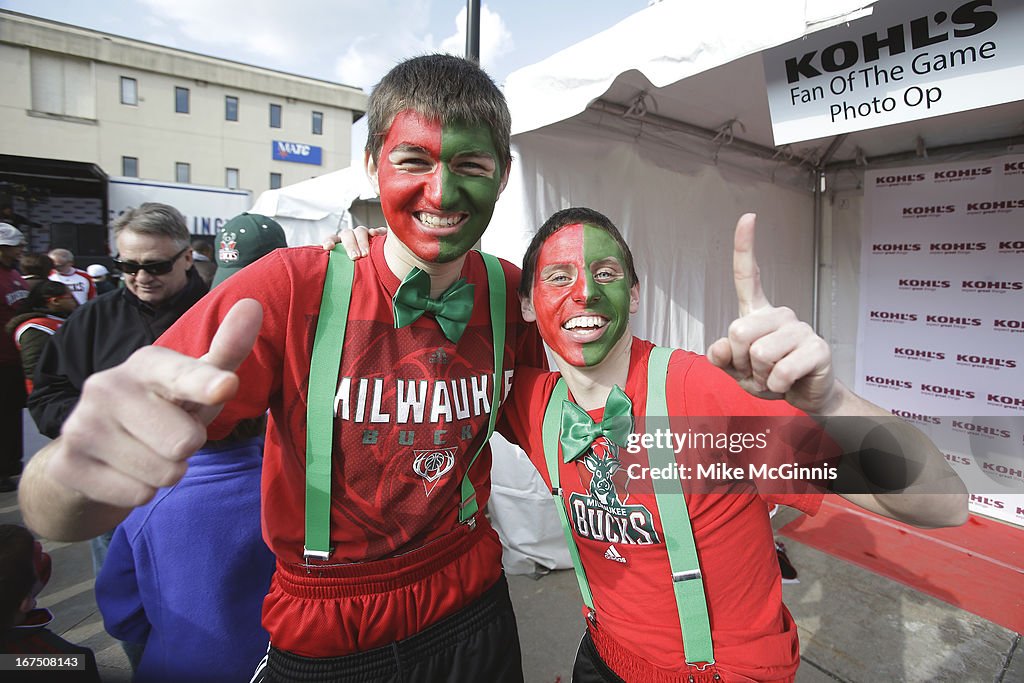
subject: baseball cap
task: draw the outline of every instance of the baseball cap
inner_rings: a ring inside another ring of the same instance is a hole
[[[283,229],[277,222],[270,218],[259,214],[243,213],[230,220],[218,231],[215,245],[217,270],[212,283],[213,288],[238,271],[276,249],[286,247],[287,243]]]
[[[86,270],[91,277],[96,278],[103,277],[109,275],[109,272],[107,268],[101,264],[93,264],[88,266]]]
[[[24,234],[14,226],[8,223],[0,223],[0,246],[18,246],[24,244],[25,240]]]

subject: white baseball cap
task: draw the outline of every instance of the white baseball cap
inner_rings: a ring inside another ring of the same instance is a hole
[[[25,243],[25,239],[24,234],[11,224],[5,223],[0,223],[0,246],[19,246]]]
[[[109,272],[107,268],[101,264],[90,264],[86,269],[88,273],[91,277],[96,278],[103,277],[109,275]]]

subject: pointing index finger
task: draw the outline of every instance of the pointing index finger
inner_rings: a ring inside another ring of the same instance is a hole
[[[739,306],[739,313],[741,317],[757,310],[771,305],[765,296],[762,289],[759,271],[754,252],[756,214],[748,213],[740,217],[736,226],[734,241],[733,268],[735,285]]]

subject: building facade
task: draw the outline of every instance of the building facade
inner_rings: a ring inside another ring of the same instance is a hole
[[[367,95],[358,88],[237,63],[7,11],[0,11],[0,79],[5,85],[0,104],[0,154],[94,164],[108,175],[248,190],[255,196],[264,190],[290,184],[350,165],[352,124],[364,113]]]

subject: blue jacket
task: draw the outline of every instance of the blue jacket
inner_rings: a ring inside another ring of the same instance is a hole
[[[261,609],[276,562],[262,539],[260,527],[260,479],[263,439],[259,437],[219,447],[201,450],[191,457],[186,475],[176,486],[160,490],[150,503],[134,510],[116,530],[94,590],[107,632],[116,638],[146,645],[134,681],[249,681],[268,645],[268,635],[261,625]]]

